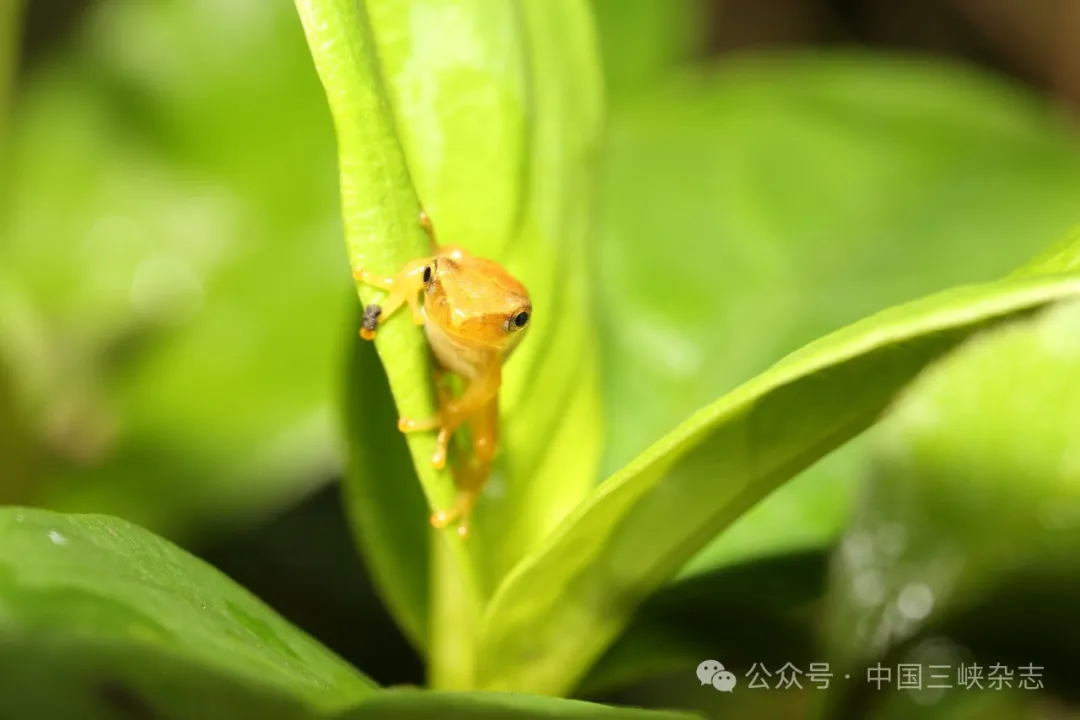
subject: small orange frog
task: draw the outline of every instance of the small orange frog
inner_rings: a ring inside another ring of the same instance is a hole
[[[496,262],[474,256],[458,246],[438,246],[434,230],[426,214],[421,212],[420,221],[431,239],[433,255],[410,262],[394,277],[379,277],[360,267],[353,270],[355,279],[390,293],[382,305],[367,306],[360,335],[371,341],[378,326],[407,302],[415,323],[424,325],[430,347],[441,366],[435,375],[439,390],[439,408],[434,418],[420,420],[400,417],[398,427],[403,433],[438,429],[437,445],[432,461],[435,468],[445,468],[449,442],[454,431],[466,424],[472,441],[472,454],[454,476],[459,491],[452,510],[435,512],[430,523],[439,529],[459,520],[458,533],[464,538],[468,533],[468,515],[488,478],[498,442],[498,401],[503,365],[523,338],[533,312],[527,289]],[[467,384],[461,396],[454,398],[441,382],[448,371],[462,377]],[[422,306],[418,298],[422,290],[424,297]]]

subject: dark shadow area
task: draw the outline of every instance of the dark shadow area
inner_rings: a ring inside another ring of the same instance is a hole
[[[382,685],[422,685],[424,678],[422,661],[398,629],[377,595],[347,527],[338,484],[334,482],[262,525],[247,532],[220,536],[189,549],[236,580],[296,625],[305,630]]]

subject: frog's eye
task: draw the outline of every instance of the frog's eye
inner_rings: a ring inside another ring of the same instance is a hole
[[[423,283],[429,290],[437,271],[438,260],[436,257],[431,264],[424,267],[422,278]]]
[[[530,313],[523,310],[512,316],[508,322],[508,329],[512,331],[524,328],[527,324],[530,318]]]

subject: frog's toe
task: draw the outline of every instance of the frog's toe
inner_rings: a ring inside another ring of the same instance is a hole
[[[436,448],[432,458],[432,464],[436,469],[441,470],[446,466],[448,452],[448,448],[451,435],[451,429],[445,426],[441,426],[436,441]]]
[[[458,521],[457,534],[463,541],[469,537],[469,526],[466,518],[462,513],[460,508],[456,507],[448,511],[444,510],[435,511],[430,518],[430,524],[436,529],[443,529],[448,527]]]
[[[430,524],[437,529],[442,529],[449,526],[457,519],[459,514],[456,508],[451,510],[439,510],[433,513],[430,519]]]
[[[377,304],[369,304],[364,310],[361,330],[359,335],[366,340],[374,340],[377,328],[379,324],[382,312],[382,308]]]
[[[446,466],[447,459],[445,450],[440,448],[436,450],[432,457],[432,466],[437,470],[443,470]]]
[[[411,418],[401,417],[398,421],[398,428],[401,432],[406,433],[426,431],[435,429],[440,426],[440,422],[438,418],[434,418],[423,420],[419,420]]]

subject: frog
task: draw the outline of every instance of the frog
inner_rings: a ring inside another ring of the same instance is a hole
[[[491,473],[499,438],[499,399],[504,366],[525,337],[532,322],[532,303],[527,288],[498,262],[472,254],[460,245],[440,245],[430,218],[422,209],[418,219],[430,239],[431,254],[408,262],[395,276],[380,276],[361,266],[353,268],[354,280],[387,292],[384,302],[366,306],[360,332],[362,339],[374,341],[378,327],[407,304],[414,323],[422,326],[436,363],[435,378],[439,406],[433,418],[400,417],[397,428],[404,433],[437,431],[436,446],[431,462],[437,470],[446,467],[450,439],[459,428],[467,426],[471,441],[471,454],[453,470],[457,492],[453,507],[432,513],[429,524],[441,529],[457,522],[457,532],[463,538],[468,536],[470,514]],[[453,375],[464,382],[464,390],[456,398],[444,382]]]

